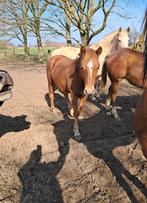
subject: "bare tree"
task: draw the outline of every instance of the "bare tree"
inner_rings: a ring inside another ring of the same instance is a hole
[[[2,27],[3,25],[3,30],[1,30],[1,36],[8,37],[9,39],[13,39],[16,38],[22,43],[24,47],[25,59],[28,59],[29,54],[28,43],[28,6],[26,2],[27,1],[15,0],[7,0],[2,3],[0,7],[0,20]]]
[[[66,14],[63,10],[57,7],[53,7],[52,4],[50,4],[47,10],[47,14],[44,22],[47,31],[49,31],[51,35],[56,36],[62,36],[66,41],[67,46],[71,46],[71,40],[72,42],[71,36],[71,32],[73,31],[71,26],[71,22],[67,15]]]
[[[64,11],[67,16],[72,24],[78,29],[80,34],[81,42],[84,45],[88,45],[93,37],[100,33],[106,27],[108,18],[110,15],[115,5],[116,1],[116,0],[90,0],[54,0],[56,1],[50,0],[44,0],[49,4],[58,8]],[[100,25],[96,27],[96,25],[93,21],[94,17],[98,12],[99,10],[103,15],[103,19],[96,24]]]
[[[29,21],[29,26],[32,32],[34,33],[37,40],[37,45],[39,53],[39,56],[42,55],[42,45],[41,32],[43,21],[42,17],[44,13],[45,12],[48,5],[45,1],[39,0],[30,0],[29,2],[28,0],[29,12],[30,10]]]

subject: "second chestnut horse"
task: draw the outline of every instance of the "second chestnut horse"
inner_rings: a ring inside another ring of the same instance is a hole
[[[115,103],[119,86],[120,81],[124,79],[125,79],[132,84],[140,88],[147,87],[147,81],[143,81],[144,63],[144,57],[143,53],[127,48],[122,48],[113,54],[107,57],[102,69],[102,86],[103,88],[106,84],[107,80],[107,73],[109,77],[111,82],[110,88],[109,86],[108,96],[106,100],[105,105],[106,109],[108,109],[112,107],[112,114],[114,118],[119,119],[115,105]]]
[[[54,91],[56,88],[60,90],[64,95],[70,110],[73,108],[74,123],[73,132],[74,130],[74,135],[77,140],[81,139],[78,122],[78,117],[81,112],[88,95],[90,95],[94,94],[95,90],[95,86],[94,86],[98,70],[100,65],[99,62],[99,56],[102,52],[102,48],[100,46],[96,51],[90,48],[86,48],[82,46],[80,50],[79,58],[77,58],[73,60],[61,55],[58,55],[53,57],[49,59],[47,66],[47,75],[48,81],[49,95],[51,102],[51,110],[53,113],[54,109]],[[68,96],[69,92],[71,96],[71,102],[68,97]]]

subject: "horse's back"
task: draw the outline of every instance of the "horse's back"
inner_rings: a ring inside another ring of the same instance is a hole
[[[128,48],[123,48],[119,50],[107,57],[106,61],[107,65],[107,66],[114,67],[119,67],[119,70],[124,69],[122,70],[127,69],[133,69],[133,72],[135,69],[139,70],[139,68],[141,72],[143,71],[144,59],[144,57],[142,53]]]
[[[58,55],[63,55],[71,59],[73,59],[77,58],[80,51],[80,49],[75,47],[63,47],[56,49],[52,52],[51,57]]]

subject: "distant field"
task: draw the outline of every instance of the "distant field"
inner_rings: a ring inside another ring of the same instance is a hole
[[[23,60],[24,58],[24,51],[23,47],[17,47],[15,48],[10,48],[4,49],[0,49],[0,59],[6,59],[4,58],[11,59],[15,57],[16,60]],[[31,47],[33,48],[29,48],[30,60],[31,61],[37,62],[38,60],[38,49],[35,47]],[[43,61],[47,60],[48,56],[49,56],[48,51],[49,49],[51,52],[56,48],[52,47],[44,47],[43,50]]]
[[[0,54],[5,54],[6,51],[6,54],[13,54],[13,48],[8,48],[6,49],[0,49]],[[29,48],[30,54],[31,55],[37,55],[38,53],[38,49],[35,47],[31,47],[33,48]],[[15,53],[18,54],[24,54],[24,50],[23,47],[16,47],[15,49]],[[50,47],[44,47],[43,50],[43,54],[48,54],[48,50],[54,51],[53,50],[56,48],[52,47],[48,48]]]

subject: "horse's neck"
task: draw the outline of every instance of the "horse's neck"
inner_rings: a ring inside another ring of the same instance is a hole
[[[84,80],[82,76],[81,69],[81,58],[80,57],[75,59],[74,58],[75,64],[75,71],[78,79],[82,81]]]
[[[96,49],[100,46],[104,49],[103,50],[102,54],[107,55],[116,51],[117,49],[117,41],[116,36],[117,32],[114,32],[105,37],[98,43],[90,47]]]

